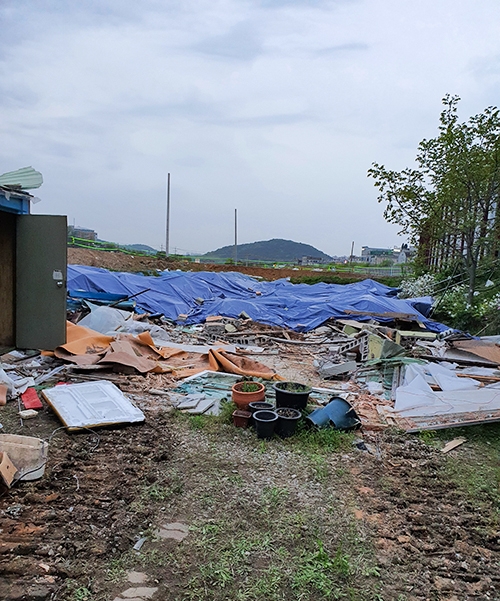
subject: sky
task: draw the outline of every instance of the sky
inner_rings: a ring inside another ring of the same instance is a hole
[[[42,199],[32,212],[68,215],[68,223],[95,229],[100,238],[124,244],[143,243],[159,249],[165,247],[166,175],[171,172],[170,252],[192,253],[206,252],[234,242],[234,209],[238,210],[238,242],[243,243],[280,237],[310,244],[331,255],[349,255],[353,241],[358,255],[362,246],[389,247],[402,243],[397,226],[386,223],[368,170],[374,161],[396,170],[412,165],[420,139],[436,136],[443,95],[460,95],[459,114],[463,121],[500,101],[500,11],[496,0],[199,0],[0,0],[0,173],[30,165],[43,173],[44,183],[34,194]]]

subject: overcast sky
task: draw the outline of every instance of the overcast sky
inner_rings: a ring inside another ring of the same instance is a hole
[[[165,178],[171,172],[171,251],[205,252],[233,242],[234,208],[238,209],[240,243],[282,237],[311,244],[329,254],[349,254],[352,240],[358,254],[362,245],[390,247],[401,242],[396,227],[385,223],[373,183],[365,174],[374,160],[396,170],[412,164],[419,140],[436,135],[442,97],[448,92],[462,97],[458,113],[464,119],[500,102],[500,8],[498,0],[117,0],[0,0],[0,173],[31,165],[43,173],[44,185],[34,193],[42,199],[33,212],[67,214],[69,223],[96,229],[100,238],[123,243],[143,243],[158,248],[165,243]]]

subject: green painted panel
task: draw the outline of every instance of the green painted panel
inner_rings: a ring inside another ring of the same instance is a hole
[[[16,347],[21,348],[51,350],[66,342],[66,288],[67,254],[66,242],[67,232],[67,220],[65,216],[42,215],[23,215],[17,217],[16,278]]]

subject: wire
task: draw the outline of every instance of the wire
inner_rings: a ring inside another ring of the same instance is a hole
[[[31,470],[27,472],[25,472],[20,476],[13,479],[12,483],[10,488],[6,488],[4,492],[0,494],[0,499],[7,494],[11,487],[24,478],[29,475],[40,470],[45,467],[48,461],[48,457],[42,464]],[[82,427],[82,429],[90,432],[94,435],[97,440],[94,446],[90,449],[90,453],[93,453],[98,447],[100,443],[100,437],[95,431],[90,428],[86,427]],[[49,445],[56,433],[62,430],[66,430],[67,428],[65,425],[60,427],[56,428],[45,442]],[[79,489],[79,483],[77,478],[78,487],[77,490]]]

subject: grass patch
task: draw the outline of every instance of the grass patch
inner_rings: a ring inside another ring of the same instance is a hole
[[[210,416],[204,415],[203,414],[199,415],[189,416],[189,425],[192,430],[202,430],[207,426],[209,422]]]
[[[169,500],[183,492],[184,482],[181,474],[176,469],[171,469],[166,471],[165,471],[157,481],[149,485],[144,486],[139,499],[135,503],[138,509],[144,506],[144,504],[151,502],[163,502]]]
[[[296,437],[284,440],[260,441],[253,432],[232,428],[227,422],[233,410],[232,404],[227,402],[220,417],[206,416],[201,420],[185,415],[174,418],[178,434],[186,437],[190,444],[183,446],[178,465],[174,454],[171,465],[152,471],[155,481],[146,481],[136,501],[145,508],[165,506],[171,521],[178,519],[189,525],[189,535],[181,544],[162,549],[163,541],[150,539],[139,553],[129,551],[109,562],[105,578],[111,583],[124,582],[128,570],[140,568],[161,580],[167,576],[171,601],[205,600],[211,601],[322,601],[344,597],[364,601],[373,600],[378,589],[378,569],[373,563],[373,553],[359,523],[354,520],[348,503],[338,503],[338,499],[349,494],[347,476],[338,479],[334,461],[330,461],[327,453],[352,449],[352,436],[332,430],[317,431],[301,429]]]
[[[315,593],[325,598],[340,598],[337,592],[339,581],[345,580],[351,575],[352,571],[349,556],[343,552],[340,546],[332,557],[326,550],[322,542],[318,540],[316,549],[312,552],[308,551],[304,552],[299,561],[293,577],[291,587],[298,592],[299,598],[306,594]]]
[[[271,511],[283,505],[285,501],[288,497],[289,493],[288,489],[275,486],[264,488],[261,501],[262,507],[265,512]]]
[[[419,432],[418,436],[420,440],[429,446],[431,446],[435,447],[439,445],[439,440],[437,436],[436,435],[436,431],[429,430],[425,430],[420,432]]]
[[[317,481],[322,483],[326,482],[330,474],[330,470],[328,464],[324,455],[318,454],[313,454],[310,456],[310,460],[313,476]]]
[[[354,434],[343,432],[329,428],[318,430],[309,427],[302,422],[299,422],[296,434],[283,442],[295,450],[310,452],[317,454],[352,450],[352,443],[354,439]]]
[[[448,441],[460,436],[466,438],[465,444],[445,456],[443,470],[444,476],[450,479],[462,495],[484,516],[490,516],[489,522],[493,526],[497,526],[500,522],[500,464],[498,458],[500,454],[500,424],[496,423],[457,429],[436,431],[436,440],[443,445]]]

